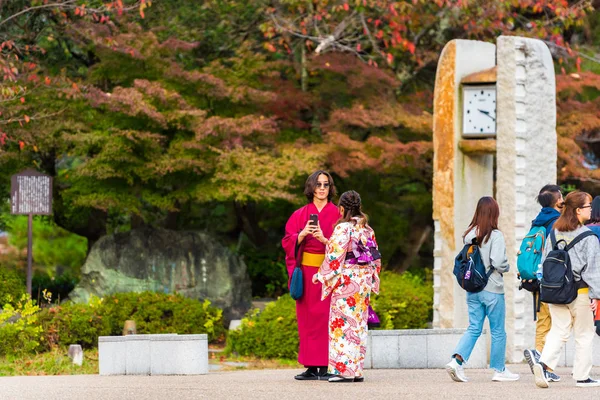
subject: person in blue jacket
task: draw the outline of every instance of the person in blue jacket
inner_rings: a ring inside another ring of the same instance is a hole
[[[586,226],[600,238],[600,196],[597,196],[593,199],[592,204],[591,217]]]
[[[552,230],[555,222],[561,216],[561,211],[564,206],[564,201],[560,186],[551,184],[547,184],[540,191],[537,198],[538,203],[543,207],[537,216],[532,222],[532,228],[542,226],[546,228],[547,238]],[[548,304],[544,303],[540,303],[540,307],[537,313],[535,349],[525,349],[524,355],[530,367],[533,374],[533,366],[539,359],[545,343],[546,337],[552,326]],[[547,377],[550,382],[559,382],[561,378],[552,371],[547,371]]]

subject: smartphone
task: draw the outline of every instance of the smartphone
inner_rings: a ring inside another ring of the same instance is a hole
[[[310,214],[309,221],[310,219],[310,224],[316,226],[318,225],[318,215],[316,214]]]

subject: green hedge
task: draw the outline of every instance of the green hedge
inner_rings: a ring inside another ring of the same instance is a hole
[[[297,357],[298,345],[298,339],[295,302],[287,293],[274,302],[267,304],[264,311],[253,310],[243,320],[239,329],[229,332],[226,349],[227,354],[236,353],[243,356],[254,356],[264,358],[282,358],[293,359]],[[381,275],[381,294],[372,298],[371,303],[381,320],[381,329],[411,329],[426,328],[432,317],[432,311],[433,289],[431,283],[424,283],[422,279],[407,273],[401,275],[384,271]]]
[[[211,342],[224,340],[225,334],[222,318],[222,310],[210,305],[209,301],[202,302],[184,297],[178,294],[166,294],[150,292],[141,293],[121,293],[105,297],[101,300],[97,298],[92,299],[89,304],[68,303],[43,310],[40,317],[46,338],[45,342],[47,347],[54,345],[66,346],[72,344],[80,344],[84,347],[88,348],[97,346],[97,336],[121,335],[125,320],[135,320],[138,334],[174,333],[183,334],[206,333]]]
[[[422,278],[406,273],[400,275],[392,272],[383,271],[381,275],[381,280],[380,295],[374,296],[371,301],[371,305],[380,318],[381,326],[377,329],[422,329],[428,327],[428,322],[432,321],[433,289],[432,284],[428,282],[423,282]]]
[[[297,358],[298,347],[299,343],[298,338],[295,301],[287,294],[280,297],[274,302],[268,303],[262,313],[257,309],[250,312],[246,318],[242,319],[242,323],[239,329],[229,332],[227,339],[226,354],[236,353],[245,356],[251,355],[263,358],[275,358],[292,359]]]

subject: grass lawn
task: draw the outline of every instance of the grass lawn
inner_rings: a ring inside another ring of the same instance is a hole
[[[89,374],[98,374],[98,349],[84,350],[84,358],[82,367],[72,364],[65,349],[56,349],[49,352],[29,355],[0,357],[0,376],[47,375],[66,375]],[[218,371],[230,371],[252,369],[265,369],[304,368],[295,360],[273,359],[261,359],[250,357],[226,357],[212,351],[209,354],[209,364],[219,366]]]
[[[0,357],[0,376],[39,375],[65,375],[88,374],[98,374],[98,353],[97,349],[89,350],[84,350],[84,358],[82,366],[73,365],[69,358],[66,349],[56,349],[49,352],[29,355]]]

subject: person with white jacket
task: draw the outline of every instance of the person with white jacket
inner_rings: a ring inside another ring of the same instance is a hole
[[[509,265],[506,253],[506,246],[503,234],[498,229],[499,208],[497,202],[491,197],[482,197],[478,202],[474,216],[469,226],[463,235],[464,244],[471,244],[475,238],[487,273],[493,267],[493,271],[489,276],[488,283],[482,291],[475,293],[467,292],[467,301],[469,317],[469,326],[456,347],[451,360],[446,366],[447,371],[452,379],[457,382],[467,382],[463,367],[463,363],[467,362],[476,343],[482,332],[484,321],[487,316],[491,332],[491,339],[490,368],[494,369],[493,381],[517,381],[520,375],[510,372],[505,365],[506,337],[505,324],[505,303],[503,273],[509,272]]]

